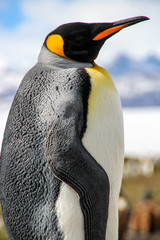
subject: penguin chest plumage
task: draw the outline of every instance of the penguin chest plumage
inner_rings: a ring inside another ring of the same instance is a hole
[[[87,126],[86,131],[82,140],[83,144],[98,163],[104,168],[108,175],[110,175],[109,171],[114,169],[118,163],[118,159],[123,156],[123,120],[120,99],[115,86],[108,72],[104,69],[100,67],[96,66],[96,67],[86,69],[90,76],[91,85],[91,89],[90,96],[88,101],[88,105]]]
[[[91,90],[88,105],[87,127],[86,131],[82,140],[83,144],[88,151],[93,157],[103,168],[106,172],[109,178],[110,186],[109,209],[109,213],[106,232],[106,239],[117,239],[118,212],[117,205],[118,207],[118,198],[120,189],[123,170],[124,145],[123,134],[123,120],[120,99],[114,84],[109,74],[105,69],[95,66],[96,67],[87,70],[90,76],[91,86]]]

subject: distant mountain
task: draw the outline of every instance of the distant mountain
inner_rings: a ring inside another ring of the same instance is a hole
[[[11,102],[14,97],[14,96],[23,76],[23,73],[19,71],[19,72],[2,65],[1,67],[0,65],[0,103],[1,105],[5,103],[6,102]]]
[[[112,75],[117,76],[124,75],[128,74],[132,72],[138,73],[142,73],[148,75],[153,74],[160,73],[160,59],[154,56],[149,56],[147,59],[138,61],[132,59],[125,55],[122,55],[117,58],[113,64],[109,67],[109,71],[110,71]]]
[[[131,107],[160,106],[160,60],[154,56],[149,56],[146,60],[140,61],[133,60],[128,57],[124,55],[116,59],[116,60],[108,69],[111,75],[115,82],[121,97],[122,105],[125,107]]]
[[[135,107],[156,106],[160,106],[160,60],[154,56],[151,56],[144,60],[138,61],[131,59],[125,55],[123,55],[118,57],[114,63],[109,67],[106,66],[106,69],[108,69],[115,83],[121,98],[122,104],[125,107]],[[0,66],[0,104],[7,102],[11,102],[19,85],[21,80],[24,75],[24,73],[9,69],[5,66]]]

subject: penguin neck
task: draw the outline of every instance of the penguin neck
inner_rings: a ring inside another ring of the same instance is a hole
[[[38,58],[38,63],[46,64],[47,65],[52,68],[63,68],[61,69],[70,68],[92,68],[93,66],[93,64],[92,63],[88,63],[78,62],[73,60],[69,60],[69,59],[59,56],[51,52],[44,46],[42,46],[42,48]]]

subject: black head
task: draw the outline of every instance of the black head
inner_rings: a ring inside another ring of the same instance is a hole
[[[49,50],[54,53],[63,57],[71,59],[76,61],[83,62],[87,62],[92,63],[96,58],[101,48],[105,41],[119,31],[124,28],[142,21],[148,20],[149,18],[142,16],[138,17],[122,20],[110,23],[84,23],[78,22],[65,24],[60,26],[49,34],[46,38],[44,43]]]

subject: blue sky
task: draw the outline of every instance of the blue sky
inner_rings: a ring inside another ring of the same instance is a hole
[[[122,31],[107,41],[97,60],[103,65],[106,62],[110,63],[120,54],[126,54],[136,58],[144,58],[150,55],[156,55],[160,58],[160,49],[159,44],[160,40],[159,19],[160,1],[156,0],[101,0],[97,1],[91,0],[0,0],[0,36],[2,36],[2,42],[0,45],[0,63],[5,62],[9,67],[25,69],[26,70],[36,62],[42,44],[46,35],[59,25],[68,22],[76,21],[93,22],[107,22],[140,15],[144,15],[150,17],[151,21],[144,22]]]
[[[1,0],[0,7],[0,23],[2,27],[7,29],[9,30],[15,28],[18,24],[24,20],[24,17],[21,10],[20,0]]]

